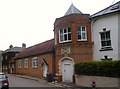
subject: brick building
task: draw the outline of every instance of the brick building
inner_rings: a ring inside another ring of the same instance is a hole
[[[22,75],[26,75],[40,78],[45,77],[46,77],[46,73],[48,72],[53,74],[55,73],[54,69],[55,71],[54,67],[55,69],[54,64],[55,60],[54,53],[54,39],[50,39],[52,40],[49,40],[39,44],[26,48],[26,49],[17,55],[16,60],[16,73]]]
[[[24,49],[26,45],[25,45],[23,42],[22,47],[13,47],[13,45],[11,45],[8,47],[10,48],[2,52],[2,58],[3,56],[2,65],[2,72],[7,73],[9,73],[14,74],[16,71],[16,67],[14,58],[15,58],[17,54],[24,50]]]
[[[74,64],[83,61],[92,61],[93,57],[92,48],[93,43],[91,39],[91,23],[89,19],[90,15],[88,14],[84,14],[80,11],[72,4],[64,16],[56,19],[54,25],[54,39],[50,40],[44,42],[25,49],[25,50],[18,54],[16,58],[16,73],[21,74],[37,77],[42,78],[42,77],[46,77],[46,73],[48,72],[51,73],[57,77],[59,81],[68,82],[74,82]]]
[[[56,63],[56,73],[61,77],[60,79],[64,82],[73,82],[74,70],[74,64],[83,61],[92,61],[93,57],[92,56],[92,49],[91,32],[91,24],[89,19],[90,15],[88,14],[84,14],[75,7],[73,6],[75,5],[71,5],[70,7],[63,17],[59,18],[56,19],[54,25],[55,41]]]

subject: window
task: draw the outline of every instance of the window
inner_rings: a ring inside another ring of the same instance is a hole
[[[38,58],[36,57],[35,56],[32,60],[32,67],[34,68],[38,67]]]
[[[111,44],[110,31],[105,31],[100,33],[101,39],[101,46],[102,48],[100,49],[111,49]]]
[[[62,42],[66,42],[71,41],[71,29],[69,28],[63,28],[65,29],[61,29],[59,33],[60,35],[60,40],[59,40],[62,44]]]
[[[25,59],[24,62],[24,67],[27,68],[28,68],[28,59]]]
[[[78,41],[86,41],[87,40],[86,31],[86,27],[84,26],[80,26],[82,27],[78,27],[77,30],[77,37]]]
[[[18,68],[21,68],[22,67],[21,60],[18,60]]]

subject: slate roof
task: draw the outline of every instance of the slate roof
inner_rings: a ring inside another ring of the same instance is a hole
[[[72,14],[84,14],[76,8],[72,3],[71,5],[67,11],[64,16],[65,16]]]
[[[12,47],[14,48],[10,48],[4,51],[3,53],[14,52],[19,52],[23,51],[24,48],[22,47]]]
[[[93,17],[91,18],[96,17],[108,14],[115,12],[120,12],[120,1],[116,3],[98,12],[90,16]]]
[[[34,56],[42,54],[47,53],[54,51],[54,39],[53,39],[46,41],[42,43],[34,45],[34,46],[29,47],[25,49],[16,56],[16,59],[24,58],[27,57]]]

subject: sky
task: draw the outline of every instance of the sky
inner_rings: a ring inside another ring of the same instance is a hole
[[[15,46],[22,47],[22,43],[25,43],[27,47],[32,46],[34,45],[45,41],[54,38],[54,31],[53,33],[55,19],[64,16],[64,15],[72,3],[73,3],[73,5],[83,13],[92,15],[93,14],[119,1],[120,0],[0,0],[0,50],[4,50],[8,49],[11,44],[12,44],[14,48]],[[115,1],[114,2],[114,3],[111,2]]]

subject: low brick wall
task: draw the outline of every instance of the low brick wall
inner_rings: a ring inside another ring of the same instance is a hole
[[[120,78],[118,79],[119,78],[107,77],[93,76],[89,76],[79,75],[75,75],[76,84],[78,85],[87,87],[91,87],[91,81],[94,81],[92,80],[96,81],[96,86],[99,87],[120,87]]]

